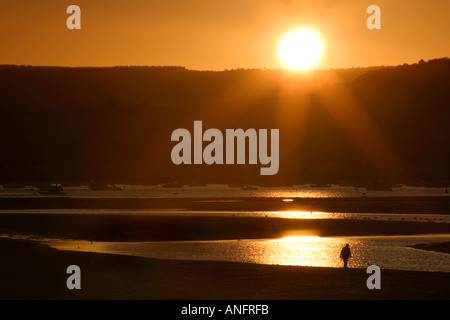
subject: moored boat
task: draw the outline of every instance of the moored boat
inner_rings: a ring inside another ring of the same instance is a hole
[[[52,194],[50,195],[59,194],[64,194],[62,185],[58,183],[49,183],[51,184],[40,186],[39,187],[39,194]]]

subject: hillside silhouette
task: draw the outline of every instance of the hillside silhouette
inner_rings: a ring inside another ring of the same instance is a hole
[[[162,183],[176,180],[184,182],[273,184],[332,183],[356,185],[378,182],[430,185],[448,185],[450,180],[450,152],[448,146],[450,135],[450,104],[448,90],[450,86],[450,59],[444,58],[408,65],[386,67],[324,70],[307,73],[293,73],[276,70],[245,69],[218,71],[194,71],[179,67],[64,68],[0,65],[0,184],[12,181],[35,182],[56,181],[64,183],[81,183],[92,180],[114,183]],[[171,132],[179,127],[193,131],[193,120],[202,120],[204,129],[251,128],[280,128],[280,169],[276,176],[259,176],[260,165],[173,165],[169,154],[175,143],[170,141]]]

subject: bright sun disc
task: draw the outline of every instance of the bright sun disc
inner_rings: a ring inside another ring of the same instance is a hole
[[[322,55],[324,49],[324,45],[322,37],[317,30],[310,28],[300,28],[292,31],[285,36],[280,43],[278,49],[279,58],[286,67],[293,70],[306,70],[310,69],[318,62]]]

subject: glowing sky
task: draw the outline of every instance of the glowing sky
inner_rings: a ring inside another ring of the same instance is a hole
[[[394,65],[449,56],[450,1],[446,0],[376,0],[372,1],[352,0],[182,0],[39,0],[24,0],[18,1],[0,0],[0,64],[11,64],[75,66],[152,65],[176,65],[199,70],[220,70],[236,68],[278,68],[282,66],[277,56],[277,46],[282,36],[297,26],[310,25],[320,30],[326,41],[326,51],[316,68],[332,68],[383,65]],[[71,3],[81,7],[81,30],[67,30],[66,25],[66,9]],[[374,3],[381,8],[381,30],[369,30],[366,26],[367,15],[366,8]]]

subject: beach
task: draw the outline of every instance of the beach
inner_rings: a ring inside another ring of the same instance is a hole
[[[34,242],[20,240],[0,239],[0,249],[3,255],[0,273],[2,285],[0,293],[2,299],[48,299],[52,300],[69,299],[102,299],[138,300],[142,299],[161,300],[306,300],[323,299],[327,300],[406,299],[449,299],[450,273],[382,270],[382,290],[369,290],[366,286],[367,275],[365,269],[349,269],[277,266],[222,262],[164,260],[116,255],[59,251]],[[67,275],[66,268],[73,264],[78,265],[82,271],[82,290],[68,290],[66,286]]]
[[[382,270],[382,290],[369,290],[366,285],[368,275],[365,268],[333,268],[289,266],[213,261],[170,260],[85,252],[59,251],[34,241],[0,238],[0,249],[2,262],[0,266],[1,286],[0,299],[29,299],[58,300],[62,299],[91,300],[130,300],[142,299],[159,300],[338,300],[395,300],[404,299],[425,300],[446,299],[450,297],[450,273],[390,270]],[[299,232],[312,230],[319,236],[428,234],[449,233],[448,224],[431,222],[322,219],[243,218],[229,217],[202,217],[199,206],[207,205],[209,210],[213,205],[222,207],[223,203],[203,202],[184,200],[183,206],[199,211],[199,215],[190,217],[173,216],[70,214],[0,214],[0,232],[5,234],[24,235],[52,238],[81,239],[95,241],[169,241],[233,239],[278,238],[293,230]],[[85,201],[49,201],[45,199],[40,206],[24,201],[10,208],[21,208],[76,207]],[[69,290],[66,286],[67,277],[66,268],[71,265],[78,265],[82,271],[82,290]],[[260,209],[271,203],[264,199],[252,199],[245,202],[247,206]],[[423,249],[448,252],[448,244],[427,244]],[[383,206],[390,213],[396,201],[389,200],[378,204]],[[351,203],[349,199],[332,199],[336,207]],[[154,200],[154,204],[175,207],[177,202]],[[440,203],[435,199],[435,208],[446,206],[447,198],[442,198]],[[239,207],[239,202],[225,202],[231,211]],[[93,201],[89,206],[96,202],[98,208],[115,202]],[[286,204],[280,201],[276,209],[283,209]],[[316,207],[327,201],[315,201]],[[353,208],[364,204],[355,202]],[[419,200],[410,198],[410,204]],[[425,199],[430,203],[434,199]]]

